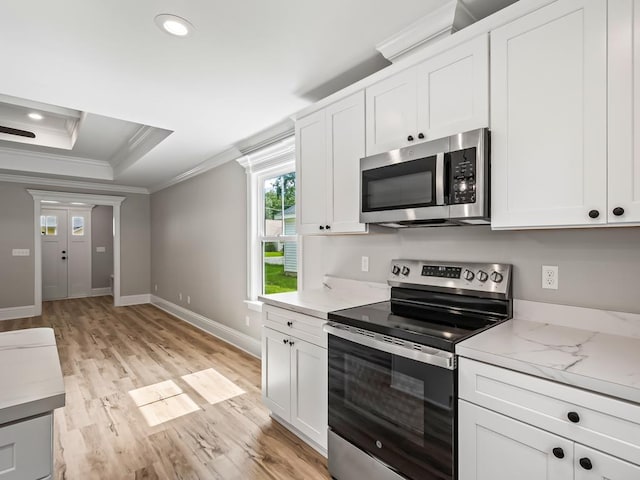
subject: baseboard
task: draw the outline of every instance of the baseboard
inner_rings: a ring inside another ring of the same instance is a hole
[[[167,301],[157,296],[151,295],[151,303],[162,310],[236,347],[257,358],[261,358],[261,341],[227,326],[180,306]]]
[[[151,294],[141,294],[139,295],[120,296],[119,302],[117,306],[127,306],[151,303]]]
[[[36,305],[30,305],[28,306],[10,307],[4,308],[0,308],[0,321],[5,320],[24,318],[30,317],[37,316],[36,309]]]
[[[91,295],[92,296],[101,296],[112,295],[112,292],[110,287],[104,287],[100,288],[92,288]]]

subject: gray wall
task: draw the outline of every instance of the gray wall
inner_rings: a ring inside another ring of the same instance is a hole
[[[305,267],[309,262],[311,269],[349,278],[385,282],[390,262],[394,258],[414,258],[419,259],[506,262],[514,265],[514,296],[518,299],[640,313],[638,278],[640,271],[640,228],[597,228],[564,230],[492,231],[487,226],[407,229],[394,233],[318,238],[305,243]],[[559,265],[559,290],[545,290],[541,288],[541,265]],[[363,254],[370,257],[370,272],[360,272],[360,258]],[[308,279],[305,274],[305,281],[312,286],[317,285],[318,278]],[[314,264],[316,258],[321,258],[322,267]]]
[[[99,205],[92,209],[91,229],[92,267],[92,288],[103,288],[110,287],[110,275],[113,274],[113,207],[109,206]],[[97,247],[104,247],[106,252],[96,252]]]
[[[26,189],[33,189],[102,194],[109,194],[108,192],[30,185],[6,182],[0,182],[0,308],[33,305],[34,301],[34,269],[33,244],[34,238],[33,199]],[[149,294],[150,262],[150,202],[149,195],[113,193],[115,195],[127,197],[121,207],[121,295]],[[12,257],[11,252],[13,248],[28,248],[32,251],[30,257]]]
[[[236,161],[231,161],[206,173],[153,194],[151,198],[152,254],[151,285],[153,294],[255,338],[260,338],[259,317],[253,312],[249,312],[243,302],[246,298],[247,284],[246,268],[247,264],[247,208],[246,175],[244,170]],[[248,314],[251,320],[248,327],[244,320]],[[187,304],[187,296],[191,296],[191,304]]]

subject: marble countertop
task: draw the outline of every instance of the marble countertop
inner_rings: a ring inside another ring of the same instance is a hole
[[[296,292],[273,294],[261,296],[258,299],[268,305],[283,308],[319,318],[328,319],[328,313],[336,310],[385,301],[390,298],[390,287],[385,284],[344,279],[330,276],[326,276],[323,283],[323,288],[306,290]]]
[[[0,333],[0,425],[51,411],[65,405],[65,388],[53,330],[49,328],[34,328]]]
[[[515,318],[496,326],[456,345],[456,353],[464,357],[582,388],[640,404],[640,338],[627,335],[623,336],[601,331],[522,319]],[[576,317],[575,322],[581,326],[580,319]]]

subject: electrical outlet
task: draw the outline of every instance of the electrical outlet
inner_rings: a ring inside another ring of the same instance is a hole
[[[187,296],[187,304],[190,304],[191,300],[190,296]]]
[[[156,283],[154,286],[154,291],[157,292],[158,290],[158,286]]]
[[[548,266],[542,265],[542,289],[552,289],[557,290],[558,288],[559,279],[558,266]]]
[[[361,268],[362,272],[368,272],[369,270],[369,257],[367,256],[362,256],[361,259]]]
[[[245,317],[246,326],[250,326],[250,317],[248,316]]]
[[[183,296],[181,292],[179,294],[179,300],[182,301]]]

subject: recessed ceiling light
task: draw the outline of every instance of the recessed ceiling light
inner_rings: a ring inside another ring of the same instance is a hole
[[[41,203],[53,204],[57,204],[60,202],[56,201],[46,200],[41,200]]]
[[[170,14],[160,14],[155,17],[155,22],[158,26],[160,28],[167,33],[176,36],[183,37],[189,35],[194,30],[194,26],[187,20],[178,16]]]
[[[28,117],[33,120],[42,120],[44,117],[40,113],[32,112],[28,114]]]
[[[86,205],[86,203],[78,202],[71,202],[72,205]]]

